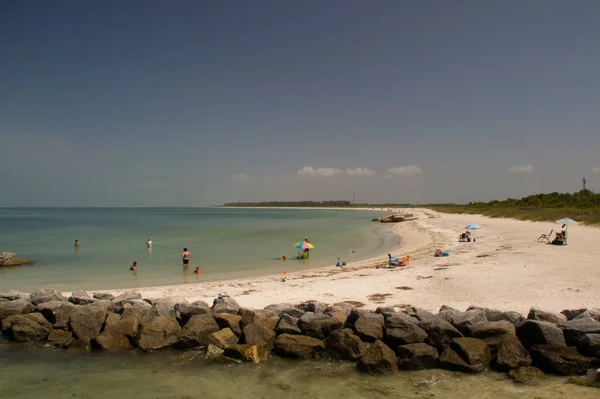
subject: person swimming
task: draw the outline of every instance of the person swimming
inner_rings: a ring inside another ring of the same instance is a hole
[[[200,270],[199,267],[196,267],[193,272],[193,273],[198,275],[200,274]]]
[[[283,261],[286,261],[287,259],[287,258],[284,254],[283,257],[282,255],[280,259]]]
[[[132,271],[136,271],[137,269],[137,263],[135,260],[132,265],[131,265],[129,270]]]
[[[183,264],[184,266],[188,266],[190,258],[191,258],[191,254],[188,250],[187,248],[183,248],[182,258]]]

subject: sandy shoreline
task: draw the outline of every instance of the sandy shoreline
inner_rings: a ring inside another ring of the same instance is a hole
[[[261,308],[269,304],[283,302],[295,303],[308,300],[315,300],[331,303],[346,301],[360,302],[372,309],[379,306],[412,305],[436,312],[443,303],[464,311],[470,304],[505,310],[514,310],[526,314],[531,306],[553,311],[569,308],[600,307],[600,267],[596,266],[600,253],[600,229],[586,226],[570,226],[568,235],[569,246],[554,246],[534,242],[539,235],[559,226],[546,222],[531,222],[508,219],[493,219],[475,215],[460,215],[438,214],[424,209],[409,209],[419,219],[394,225],[395,231],[402,236],[402,245],[394,254],[411,256],[410,267],[390,269],[376,269],[375,264],[385,262],[386,254],[351,264],[343,269],[332,267],[287,274],[287,281],[282,281],[283,275],[277,275],[222,281],[143,288],[137,289],[145,298],[172,297],[189,301],[202,300],[210,303],[221,292],[226,292],[245,307]],[[477,243],[459,243],[457,237],[467,223],[477,223],[484,227],[476,232]],[[438,248],[451,253],[447,258],[434,258],[433,253]],[[106,290],[116,294],[127,290]]]

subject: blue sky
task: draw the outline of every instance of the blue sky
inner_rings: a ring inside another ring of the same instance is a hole
[[[600,50],[600,3],[594,0],[458,1],[216,1],[5,1],[0,3],[0,206],[79,206],[206,205],[231,201],[352,199],[373,202],[459,202],[524,196],[536,192],[577,191],[585,175],[592,190],[600,190]]]

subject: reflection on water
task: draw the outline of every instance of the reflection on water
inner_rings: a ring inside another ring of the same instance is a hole
[[[522,385],[513,383],[501,374],[489,372],[477,375],[467,375],[440,370],[402,372],[388,376],[373,376],[357,373],[353,364],[322,361],[295,361],[286,359],[272,358],[265,364],[257,365],[238,364],[228,365],[206,364],[199,352],[166,351],[148,354],[135,351],[113,354],[101,352],[86,353],[45,348],[36,345],[11,343],[0,341],[0,398],[96,398],[100,399],[143,398],[179,399],[188,398],[421,398],[429,397],[440,398],[561,398],[576,397],[580,399],[599,398],[600,390],[567,384],[565,378],[547,377],[532,385]]]

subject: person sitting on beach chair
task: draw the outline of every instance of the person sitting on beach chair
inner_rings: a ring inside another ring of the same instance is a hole
[[[469,231],[464,232],[466,233],[461,233],[459,237],[459,242],[471,242],[471,235]]]
[[[400,266],[400,261],[396,258],[392,256],[392,255],[388,253],[388,266],[394,267],[396,266]]]
[[[555,238],[552,242],[553,245],[563,245],[565,240],[564,234],[561,232],[557,232],[554,234],[556,234]]]
[[[543,234],[539,237],[538,237],[536,241],[539,242],[542,240],[546,240],[547,243],[550,243],[550,239],[552,235],[553,231],[553,228],[548,235],[544,234]]]

